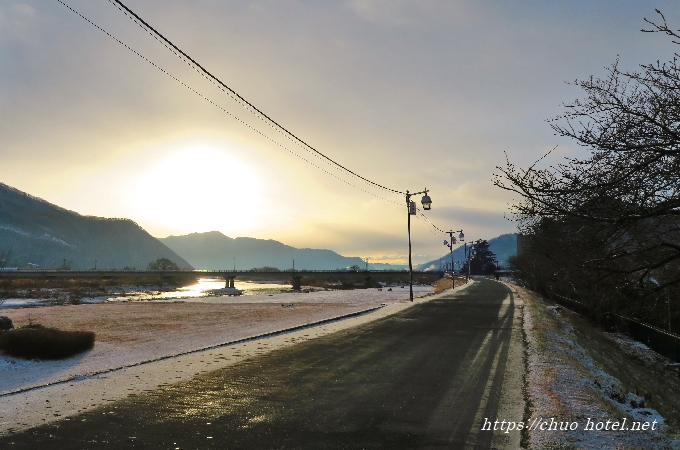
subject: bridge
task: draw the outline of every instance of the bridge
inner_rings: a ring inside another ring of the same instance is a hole
[[[279,280],[291,282],[294,289],[299,287],[304,277],[314,278],[325,281],[336,281],[343,280],[355,282],[362,281],[368,285],[373,280],[391,282],[408,282],[408,271],[356,271],[319,270],[271,271],[233,270],[181,270],[161,271],[139,270],[70,270],[48,269],[6,269],[0,269],[0,280],[15,280],[98,279],[106,280],[119,279],[141,279],[171,280],[177,278],[224,278],[227,287],[234,287],[234,281],[237,277],[247,280]],[[430,271],[424,272],[414,271],[414,279],[419,282],[431,283],[443,276],[444,272],[438,271]]]

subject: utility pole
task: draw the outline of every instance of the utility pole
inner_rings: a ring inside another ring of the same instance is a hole
[[[444,245],[448,246],[450,250],[451,263],[452,289],[455,289],[454,262],[453,257],[453,246],[457,241],[453,234],[456,233],[460,233],[458,237],[460,240],[464,240],[464,234],[462,229],[455,231],[452,230],[448,232],[451,241],[444,241]]]
[[[468,247],[466,242],[465,244],[465,262],[467,266],[466,283],[467,284],[469,280],[471,272],[471,256],[474,245],[475,244],[471,243],[468,250]]]
[[[415,203],[410,200],[411,197],[415,195],[424,194],[421,200],[424,210],[430,210],[432,202],[428,194],[428,190],[425,188],[423,192],[411,193],[407,190],[405,193],[405,197],[407,209],[407,222],[408,238],[409,260],[409,297],[411,302],[413,302],[413,275],[412,260],[411,229],[411,221],[410,217],[417,214],[417,208]]]
[[[472,253],[475,247],[475,243],[471,243],[470,248],[468,252],[467,265],[468,271],[466,281],[467,284],[467,280],[468,282],[471,274],[471,265]]]

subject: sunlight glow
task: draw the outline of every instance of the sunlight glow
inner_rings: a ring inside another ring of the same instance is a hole
[[[175,227],[188,232],[194,232],[216,230],[236,230],[247,229],[256,224],[263,212],[263,182],[258,172],[227,151],[205,146],[193,146],[183,150],[179,150],[158,161],[143,173],[134,186],[135,200],[142,216],[148,221],[172,223]]]

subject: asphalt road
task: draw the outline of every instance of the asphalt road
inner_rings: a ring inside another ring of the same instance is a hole
[[[480,430],[484,419],[522,420],[522,357],[520,324],[511,291],[500,283],[484,280],[463,291],[414,306],[402,312],[368,324],[269,353],[185,382],[110,404],[69,419],[0,438],[0,448],[23,449],[134,449],[318,449],[517,448],[520,435]]]

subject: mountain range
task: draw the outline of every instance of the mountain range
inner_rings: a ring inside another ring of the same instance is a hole
[[[156,239],[132,220],[81,215],[0,183],[0,267],[29,267],[86,269],[146,268],[148,263],[159,258],[168,258],[183,268],[249,270],[254,268],[271,267],[283,270],[294,268],[300,270],[334,270],[357,266],[363,270],[366,266],[365,261],[358,257],[347,257],[330,250],[292,247],[277,241],[244,237],[231,238],[215,231]],[[505,264],[509,256],[516,254],[516,234],[506,234],[488,241],[491,249],[497,256],[500,263]],[[416,270],[437,269],[450,262],[450,256],[445,254],[442,258],[414,267]],[[407,265],[369,263],[370,270],[403,270]],[[461,262],[464,258],[462,246],[454,250],[454,260]]]
[[[283,270],[295,268],[297,270],[327,270],[344,269],[355,265],[362,269],[366,266],[365,261],[358,257],[347,257],[330,250],[303,248],[296,248],[274,240],[268,240],[245,237],[231,238],[217,231],[200,233],[193,233],[181,236],[171,236],[159,239],[164,244],[188,260],[193,266],[212,270],[230,269],[235,266],[237,270],[245,270],[264,267],[271,267]],[[381,264],[370,263],[369,268],[373,270],[402,270],[405,266],[401,265]]]
[[[130,219],[113,219],[82,215],[55,205],[4,184],[0,182],[0,260],[0,266],[71,268],[84,270],[94,268],[105,269],[130,267],[144,270],[150,262],[160,258],[168,258],[183,268],[193,268],[190,264]]]
[[[517,254],[517,234],[504,234],[487,241],[489,245],[489,249],[496,255],[499,265],[503,266],[507,266],[508,262],[508,258]],[[445,268],[451,264],[451,255],[450,253],[440,258],[417,266],[415,270],[436,270],[440,268]],[[453,250],[453,259],[456,271],[460,267],[459,262],[465,261],[465,247],[462,245]]]

